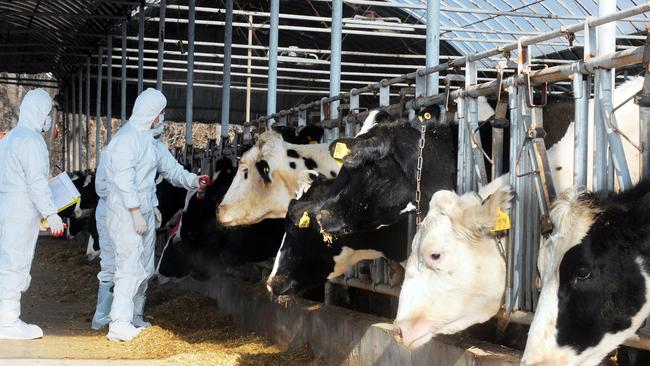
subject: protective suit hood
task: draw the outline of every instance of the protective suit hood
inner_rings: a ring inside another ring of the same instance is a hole
[[[164,95],[159,91],[153,88],[147,88],[136,99],[129,122],[132,123],[135,128],[140,131],[146,131],[151,129],[151,124],[166,106],[167,101]]]
[[[52,108],[52,99],[48,93],[44,90],[39,88],[28,91],[22,100],[20,107],[18,124],[16,125],[31,129],[39,133],[41,133],[47,118]]]

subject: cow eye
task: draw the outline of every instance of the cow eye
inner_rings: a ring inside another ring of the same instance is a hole
[[[591,276],[591,272],[586,268],[580,268],[575,272],[575,276],[576,280],[583,281],[587,279]]]
[[[244,172],[244,179],[247,179],[248,177],[248,170],[247,168],[243,170]]]

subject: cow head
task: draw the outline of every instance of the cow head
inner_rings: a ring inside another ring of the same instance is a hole
[[[301,198],[291,201],[285,221],[285,235],[279,250],[276,256],[273,270],[267,282],[267,289],[276,296],[299,293],[309,289],[322,285],[334,268],[334,248],[324,244],[316,219],[316,216],[324,195],[332,182],[320,179],[316,180]]]
[[[267,218],[284,218],[290,201],[295,195],[302,171],[313,169],[328,175],[335,177],[339,169],[335,162],[327,153],[327,146],[322,144],[310,145],[294,145],[285,143],[280,134],[272,131],[267,131],[260,136],[255,146],[243,155],[240,161],[238,170],[233,182],[219,207],[219,220],[223,225],[228,226],[250,225]]]
[[[543,244],[538,257],[538,266],[542,279],[542,289],[534,319],[531,325],[522,364],[527,365],[560,365],[575,364],[596,365],[611,351],[636,332],[650,312],[650,260],[648,256],[650,245],[650,183],[646,181],[627,192],[609,197],[571,190],[564,193],[555,203],[551,213],[551,218],[555,226],[553,233]]]
[[[400,295],[398,311],[395,323],[400,330],[403,343],[410,348],[416,348],[424,344],[436,334],[448,334],[458,332],[472,325],[486,321],[498,312],[505,286],[505,261],[500,253],[499,242],[493,229],[499,212],[505,212],[509,209],[512,196],[510,188],[503,180],[498,180],[485,187],[491,194],[479,193],[488,197],[484,201],[473,192],[459,197],[454,191],[438,191],[432,197],[429,211],[413,241],[411,254],[407,262],[405,278]]]

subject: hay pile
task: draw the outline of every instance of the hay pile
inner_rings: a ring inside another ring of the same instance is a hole
[[[97,359],[162,359],[164,364],[183,365],[256,365],[321,365],[308,347],[283,351],[256,334],[239,330],[234,327],[230,318],[219,313],[217,301],[196,293],[160,288],[152,283],[149,290],[146,317],[154,326],[146,329],[130,343],[112,343],[105,338],[106,329],[96,332],[90,330],[90,319],[94,310],[96,298],[98,262],[88,263],[85,256],[85,248],[78,242],[42,238],[37,250],[33,270],[35,277],[29,293],[28,305],[34,322],[45,326],[45,336],[43,343],[52,342],[56,350],[41,356],[46,358]],[[52,307],[52,300],[60,305]],[[66,344],[65,349],[61,349],[60,344]],[[66,336],[57,339],[57,334]]]

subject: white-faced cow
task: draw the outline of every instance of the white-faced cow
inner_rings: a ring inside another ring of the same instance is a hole
[[[503,176],[481,189],[478,195],[472,192],[459,196],[454,191],[444,190],[436,192],[431,199],[429,211],[414,238],[399,299],[399,305],[395,324],[399,329],[403,343],[410,348],[420,347],[436,334],[451,334],[465,329],[474,324],[485,322],[495,315],[500,308],[505,287],[506,265],[500,251],[500,241],[492,230],[495,226],[498,211],[507,212],[512,196],[510,186],[506,185],[507,176]]]
[[[297,190],[301,173],[307,170],[314,170],[329,177],[336,177],[340,168],[330,155],[326,144],[317,144],[297,145],[286,143],[278,132],[268,131],[260,135],[255,146],[243,155],[240,161],[237,173],[229,189],[219,207],[218,217],[220,222],[225,226],[251,225],[267,218],[284,218],[290,201],[294,197]]]
[[[643,181],[629,191],[609,196],[582,192],[573,189],[565,192],[555,203],[551,213],[555,229],[540,251],[537,265],[542,277],[542,289],[534,319],[531,326],[522,363],[527,366],[556,365],[597,365],[611,351],[634,334],[650,313],[650,181]]]
[[[303,195],[290,203],[285,223],[286,233],[275,259],[274,267],[267,283],[267,289],[275,295],[283,295],[299,293],[324,285],[327,280],[337,277],[345,272],[356,263],[362,260],[384,257],[399,262],[406,260],[408,221],[406,214],[398,223],[367,232],[357,233],[340,238],[335,238],[330,242],[325,240],[316,221],[317,214],[334,180],[319,175],[314,180]]]

